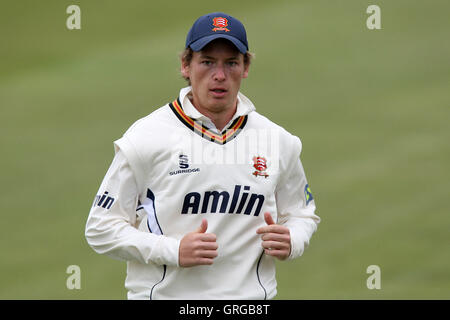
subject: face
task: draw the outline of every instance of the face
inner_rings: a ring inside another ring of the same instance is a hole
[[[213,113],[220,113],[226,111],[234,111],[237,101],[237,95],[243,78],[247,78],[249,65],[244,65],[244,57],[230,41],[223,39],[217,39],[208,44],[201,52],[193,52],[193,56],[189,65],[182,63],[181,69],[183,76],[189,78],[192,86],[193,104],[200,112]]]

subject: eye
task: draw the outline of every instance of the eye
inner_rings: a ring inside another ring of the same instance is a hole
[[[230,66],[235,66],[239,64],[235,61],[229,61],[228,64]]]
[[[204,61],[200,62],[206,66],[208,66],[212,65],[212,61],[208,60],[202,60]]]

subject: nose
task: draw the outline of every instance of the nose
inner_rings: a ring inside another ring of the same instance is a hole
[[[219,81],[224,81],[226,78],[225,70],[223,65],[218,65],[214,73],[214,80]]]

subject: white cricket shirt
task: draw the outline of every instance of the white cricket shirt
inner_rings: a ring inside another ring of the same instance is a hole
[[[237,111],[225,130],[219,132],[208,118],[197,111],[188,98],[191,87],[181,89],[179,98],[134,123],[120,139],[115,142],[115,156],[96,196],[87,221],[85,233],[88,243],[96,252],[127,261],[127,275],[125,283],[129,299],[271,299],[276,295],[275,258],[265,255],[261,245],[262,241],[256,230],[265,225],[264,212],[269,212],[277,223],[289,227],[291,238],[291,259],[301,256],[321,219],[315,214],[315,204],[300,160],[301,144],[299,139],[258,113],[250,100],[239,92]],[[202,218],[208,219],[208,233],[217,234],[218,256],[212,265],[183,268],[178,265],[178,252],[180,241],[184,235],[199,228]]]

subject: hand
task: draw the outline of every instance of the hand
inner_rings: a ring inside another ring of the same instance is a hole
[[[216,235],[212,233],[206,233],[208,225],[207,220],[203,217],[200,227],[195,231],[187,234],[180,240],[179,255],[179,265],[182,267],[190,267],[200,265],[209,265],[213,264],[213,259],[218,256],[217,250],[218,246],[216,242]]]
[[[281,260],[285,260],[290,255],[291,247],[291,241],[290,232],[288,228],[281,225],[275,224],[269,212],[265,212],[264,217],[265,221],[268,225],[257,229],[256,234],[262,234],[262,246],[264,249],[265,254],[275,257]]]

